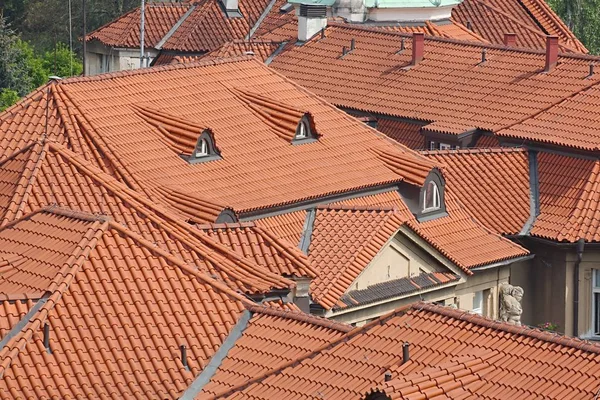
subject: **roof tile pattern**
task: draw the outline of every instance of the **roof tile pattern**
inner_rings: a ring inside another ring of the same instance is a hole
[[[393,170],[370,149],[399,157],[417,167],[429,164],[427,160],[416,153],[377,134],[373,130],[271,70],[256,60],[239,59],[226,62],[207,62],[182,66],[177,65],[84,78],[74,78],[50,85],[60,96],[61,123],[66,124],[75,118],[85,129],[69,128],[70,141],[88,146],[91,159],[101,163],[108,159],[113,163],[112,170],[131,186],[149,193],[155,188],[173,185],[188,193],[207,197],[216,204],[228,205],[240,212],[288,204],[292,202],[402,181],[417,182],[422,178],[405,168],[402,176]],[[175,153],[165,149],[162,133],[134,110],[136,102],[138,107],[151,108],[200,126],[210,126],[223,159],[190,165]],[[280,138],[266,121],[230,88],[256,93],[310,112],[320,137],[317,142],[295,146]],[[6,148],[24,146],[24,138],[2,131],[0,141],[6,141]],[[34,131],[43,132],[44,123],[34,119],[30,125],[22,126],[22,132]],[[24,117],[10,113],[0,116],[0,127],[4,121]],[[28,110],[18,106],[15,111],[25,115]],[[48,138],[65,137],[61,130]],[[144,101],[140,103],[138,93],[144,93]],[[103,155],[95,158],[93,151]],[[234,130],[231,122],[236,121]]]
[[[264,63],[271,55],[281,45],[277,42],[271,41],[258,41],[254,40],[250,41],[235,40],[226,43],[217,49],[203,56],[203,59],[216,59],[251,54]],[[176,58],[176,62],[188,62],[193,61],[180,56]]]
[[[600,161],[581,159],[549,153],[538,154],[540,190],[540,213],[530,233],[532,235],[559,241],[574,242],[581,238],[590,241],[600,241],[600,215],[598,211],[598,204],[600,200]]]
[[[18,159],[28,153],[29,161],[17,163],[23,168],[19,173],[23,182],[27,183],[18,196],[13,196],[13,202],[19,206],[15,212],[6,216],[0,224],[9,223],[26,213],[51,204],[55,204],[92,213],[108,215],[144,237],[152,238],[154,242],[207,272],[218,277],[233,288],[250,293],[262,293],[270,291],[272,287],[283,288],[288,287],[292,282],[261,268],[250,260],[243,257],[215,242],[184,222],[184,216],[174,215],[96,168],[89,165],[89,161],[54,143],[43,144],[33,143],[23,152],[10,157],[0,164],[0,176],[5,176],[15,169],[18,164],[12,162],[13,158]],[[5,173],[5,167],[11,169]]]
[[[46,302],[19,333],[0,350],[0,398],[86,397],[127,398],[174,398],[181,394],[203,368],[228,334],[246,303],[242,297],[142,238],[113,222],[102,222],[89,215],[75,214],[69,217],[46,210],[17,222],[14,229],[26,223],[31,234],[59,237],[73,235],[82,223],[88,224],[88,232],[81,236],[81,246],[64,265],[62,273]],[[50,328],[50,353],[44,349],[42,327],[47,322]],[[189,371],[185,368],[180,359],[179,345],[187,345]],[[29,253],[44,256],[35,245],[31,245]]]
[[[425,148],[425,138],[420,132],[422,125],[390,119],[380,118],[377,122],[377,129],[389,137],[406,146],[412,149],[417,150]]]
[[[436,123],[448,127],[478,128],[495,132],[520,122],[559,103],[563,100],[595,84],[600,78],[598,74],[589,78],[589,59],[579,56],[559,56],[559,65],[549,73],[544,73],[545,53],[512,49],[434,38],[425,38],[425,58],[416,66],[410,68],[412,40],[405,37],[406,51],[399,51],[398,45],[403,35],[337,24],[327,27],[326,38],[311,41],[302,46],[290,47],[275,58],[270,66],[337,105],[353,109]],[[341,59],[341,48],[355,38],[356,49]],[[481,54],[485,48],[487,61],[481,64]]]
[[[14,328],[23,317],[24,317],[34,304],[34,300],[29,299],[27,300],[3,301],[0,302],[0,338],[4,339],[9,331]]]
[[[458,310],[418,302],[411,309],[398,311],[351,332],[328,346],[266,376],[260,376],[226,393],[221,397],[231,399],[330,398],[363,399],[367,394],[384,386],[384,372],[390,369],[392,373],[391,386],[401,378],[413,378],[411,388],[417,391],[413,396],[392,398],[428,398],[437,399],[462,398],[487,398],[496,399],[533,398],[533,391],[549,399],[575,398],[582,399],[594,396],[600,385],[595,377],[600,371],[600,347],[577,339],[564,338],[534,329],[500,323]],[[402,365],[402,342],[410,343],[410,361]],[[471,370],[464,378],[458,378],[465,367]],[[460,386],[469,387],[469,393],[460,392]],[[463,397],[453,395],[459,392]]]
[[[87,36],[87,40],[91,40],[95,39],[108,46],[131,48],[139,48],[140,44],[140,8],[136,8],[113,21],[99,28]],[[189,9],[190,5],[172,4],[147,3],[145,7],[145,33],[144,38],[146,46],[153,47],[157,45],[161,40]]]
[[[351,328],[323,321],[317,324],[318,319],[294,312],[287,312],[277,315],[255,313],[244,332],[241,338],[236,341],[235,345],[228,353],[210,383],[205,386],[199,397],[213,395],[244,383],[253,378],[279,368],[283,365],[306,355],[340,337]],[[297,314],[303,318],[296,318]]]
[[[427,152],[421,153],[443,165],[446,188],[451,191],[464,207],[481,223],[488,228],[500,234],[516,234],[520,232],[530,215],[530,193],[528,152],[522,149],[499,148],[495,149],[449,150]]]
[[[262,227],[267,230],[272,232],[280,238],[285,240],[292,244],[298,245],[303,232],[306,216],[306,211],[302,210],[259,219],[255,221],[256,225]]]
[[[201,225],[197,227],[214,240],[230,248],[244,257],[252,260],[257,264],[278,275],[313,278],[317,275],[310,264],[305,254],[301,252],[295,244],[291,244],[284,240],[280,240],[272,233],[267,230],[257,226],[253,223],[241,223],[239,224],[219,224]]]

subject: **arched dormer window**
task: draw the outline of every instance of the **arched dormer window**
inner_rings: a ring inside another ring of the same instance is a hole
[[[298,126],[297,132],[295,138],[296,139],[306,139],[308,136],[309,127],[307,123],[305,121],[301,121]]]
[[[435,167],[428,175],[420,191],[419,202],[419,209],[416,214],[418,221],[423,221],[433,219],[447,215],[445,206],[444,197],[445,181],[440,171]]]
[[[300,144],[312,142],[317,140],[317,136],[313,129],[314,123],[311,123],[311,116],[307,113],[303,115],[298,124],[295,133],[295,135],[292,141],[292,144]]]
[[[210,161],[220,159],[220,154],[215,144],[213,135],[211,129],[205,129],[199,136],[194,149],[191,155],[187,156],[181,155],[190,163],[196,163]]]

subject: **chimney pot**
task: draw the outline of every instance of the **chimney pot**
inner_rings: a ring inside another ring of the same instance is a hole
[[[390,371],[386,371],[384,375],[384,382],[388,382],[392,379],[392,375]]]
[[[401,51],[405,50],[405,39],[404,36],[401,40],[401,45],[400,49]]]
[[[592,77],[594,74],[594,69],[595,65],[592,61],[589,66],[589,73],[588,77]]]
[[[516,34],[514,33],[505,33],[504,36],[504,45],[508,47],[515,47],[516,45]]]
[[[423,59],[424,51],[424,35],[421,31],[420,33],[415,32],[412,38],[412,56],[411,65],[417,65]]]
[[[299,8],[298,17],[298,41],[305,42],[311,39],[312,37],[325,29],[327,25],[326,10],[326,6],[320,5],[311,5],[301,4]],[[322,32],[322,37],[324,37],[324,32]]]
[[[487,53],[486,49],[482,49],[481,59],[481,63],[485,63],[487,60]]]
[[[409,348],[409,344],[408,342],[404,342],[402,346],[403,354],[403,364],[404,364],[410,360]]]
[[[50,333],[50,328],[48,323],[45,323],[44,325],[43,336],[43,343],[46,350],[48,354],[51,354],[52,353],[50,347],[49,337]]]
[[[558,36],[552,35],[548,35],[550,36],[546,36],[546,55],[545,72],[549,72],[556,66],[558,59]]]

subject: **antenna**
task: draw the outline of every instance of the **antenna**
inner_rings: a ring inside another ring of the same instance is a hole
[[[70,76],[73,76],[73,54],[72,33],[72,9],[71,0],[68,1],[69,19],[69,42],[70,56],[69,54],[70,62]]]
[[[144,44],[145,22],[145,0],[141,0],[141,6],[140,11],[141,15],[140,32],[140,68],[144,68]]]

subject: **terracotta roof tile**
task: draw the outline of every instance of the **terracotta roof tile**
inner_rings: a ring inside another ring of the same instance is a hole
[[[99,220],[94,215],[51,210],[36,213],[1,231],[27,229],[28,235],[54,237],[79,237],[79,246],[64,263],[45,301],[26,323],[24,327],[0,349],[0,398],[77,397],[140,397],[151,398],[178,397],[200,372],[227,336],[248,301],[241,296],[122,226],[113,222]],[[50,353],[44,348],[42,328],[47,323],[50,328]],[[185,368],[180,359],[179,345],[186,345],[189,369]],[[45,257],[44,249],[32,244],[26,254]],[[43,364],[43,373],[38,367]]]
[[[598,385],[594,375],[600,355],[600,346],[576,339],[572,339],[526,327],[520,327],[490,320],[464,311],[423,303],[418,303],[412,307],[399,310],[357,329],[311,353],[265,375],[257,375],[229,391],[220,393],[220,398],[241,399],[311,398],[347,398],[364,399],[367,394],[379,389],[394,398],[431,398],[435,399],[478,398],[511,399],[516,397],[529,398],[537,393],[545,398],[560,399],[566,393],[575,398],[587,398],[597,393]],[[402,342],[410,343],[410,362],[402,363]],[[392,380],[385,384],[383,375],[386,370],[392,372]]]
[[[14,175],[15,168],[20,165],[23,169],[20,174],[27,183],[17,196],[13,196],[13,202],[19,205],[19,211],[6,216],[0,225],[8,223],[28,212],[52,204],[75,208],[92,213],[100,213],[111,216],[116,222],[124,224],[139,234],[151,238],[155,242],[206,272],[217,276],[233,288],[252,293],[261,293],[268,292],[273,288],[288,288],[292,282],[261,268],[251,260],[237,254],[226,247],[212,240],[184,222],[185,217],[173,214],[99,170],[89,165],[89,161],[54,143],[34,143],[24,151],[6,159],[0,165],[0,176]],[[29,155],[28,161],[12,162],[13,159],[20,160],[25,155]],[[28,166],[37,165],[35,171]]]
[[[215,59],[252,54],[260,61],[265,62],[275,51],[280,45],[280,43],[272,41],[259,41],[253,40],[249,41],[235,40],[226,43],[217,49],[203,56],[204,59]],[[179,62],[187,62],[194,61],[180,56],[175,58]]]
[[[235,345],[228,353],[210,382],[203,389],[198,398],[216,394],[232,388],[245,382],[250,378],[268,373],[279,368],[283,365],[306,355],[336,339],[340,338],[344,333],[349,331],[351,327],[338,324],[319,324],[315,323],[318,319],[313,317],[298,319],[293,316],[303,314],[291,312],[277,315],[271,315],[260,312],[255,312],[241,338],[236,341]]]
[[[306,211],[303,210],[297,211],[259,219],[255,221],[257,226],[260,226],[272,232],[280,238],[286,240],[292,244],[298,245],[302,236],[306,215]]]
[[[326,38],[311,41],[302,46],[291,46],[276,57],[270,66],[335,104],[341,107],[433,123],[441,130],[456,134],[475,128],[496,132],[513,125],[517,126],[533,116],[557,105],[580,92],[583,99],[586,89],[594,85],[600,77],[597,73],[589,78],[589,63],[596,59],[585,56],[560,54],[558,66],[548,73],[543,73],[545,62],[545,52],[504,48],[500,46],[484,45],[430,37],[425,39],[425,57],[417,66],[406,68],[410,64],[412,39],[402,34],[385,32],[339,24],[333,24],[327,28]],[[356,49],[340,59],[341,49],[354,38]],[[399,52],[399,43],[404,36],[407,50]],[[486,50],[486,62],[481,64],[482,50]],[[561,145],[571,146],[570,135]],[[559,115],[568,115],[566,111]]]
[[[52,139],[68,140],[76,146],[75,150],[132,187],[149,195],[160,187],[175,185],[182,191],[209,199],[215,204],[227,205],[240,212],[285,205],[303,200],[404,181],[415,182],[422,180],[422,166],[430,164],[425,158],[385,137],[293,83],[254,59],[237,59],[228,61],[169,66],[83,78],[67,79],[49,86],[54,102],[49,108],[59,105],[61,128],[47,135]],[[210,127],[221,152],[221,159],[205,163],[188,164],[174,152],[165,148],[164,134],[145,120],[133,106],[152,109],[202,127]],[[263,115],[252,109],[232,88],[261,95],[283,104],[293,104],[296,109],[308,111],[313,116],[316,129],[321,136],[317,142],[294,146],[277,135]],[[28,119],[27,124],[19,123],[20,136],[3,130],[0,140],[7,149],[24,147],[31,138],[29,131],[44,132],[43,121]],[[23,117],[31,110],[37,110],[42,104],[34,103],[27,110],[22,103],[10,112],[0,115],[0,126]],[[411,168],[391,170],[388,160],[395,155]],[[388,155],[385,162],[374,151]],[[139,101],[139,93],[143,93],[144,102]]]
[[[272,233],[252,223],[234,224],[219,224],[201,225],[197,227],[214,240],[230,248],[239,254],[251,260],[258,265],[278,275],[293,277],[308,277],[312,278],[317,275],[305,254],[301,252],[295,244],[291,244],[284,240],[278,238]]]
[[[130,48],[139,48],[140,44],[140,8],[136,8],[113,21],[88,34],[87,40],[97,40],[108,46]],[[147,3],[145,9],[145,44],[149,47],[155,47],[161,40],[189,9],[190,5],[174,4]]]
[[[377,129],[391,138],[404,145],[412,149],[417,150],[425,148],[425,138],[420,132],[422,125],[390,119],[380,118],[377,122]]]
[[[496,149],[449,150],[425,152],[421,153],[443,165],[446,188],[451,191],[464,207],[481,223],[490,229],[501,234],[518,234],[524,226],[530,215],[530,195],[528,154],[526,150],[509,148],[500,148]]]
[[[531,231],[531,235],[559,241],[576,242],[580,237],[590,242],[596,242],[600,240],[600,216],[598,212],[598,204],[600,197],[600,162],[596,160],[582,159],[548,153],[538,154],[540,190],[540,213]]]

